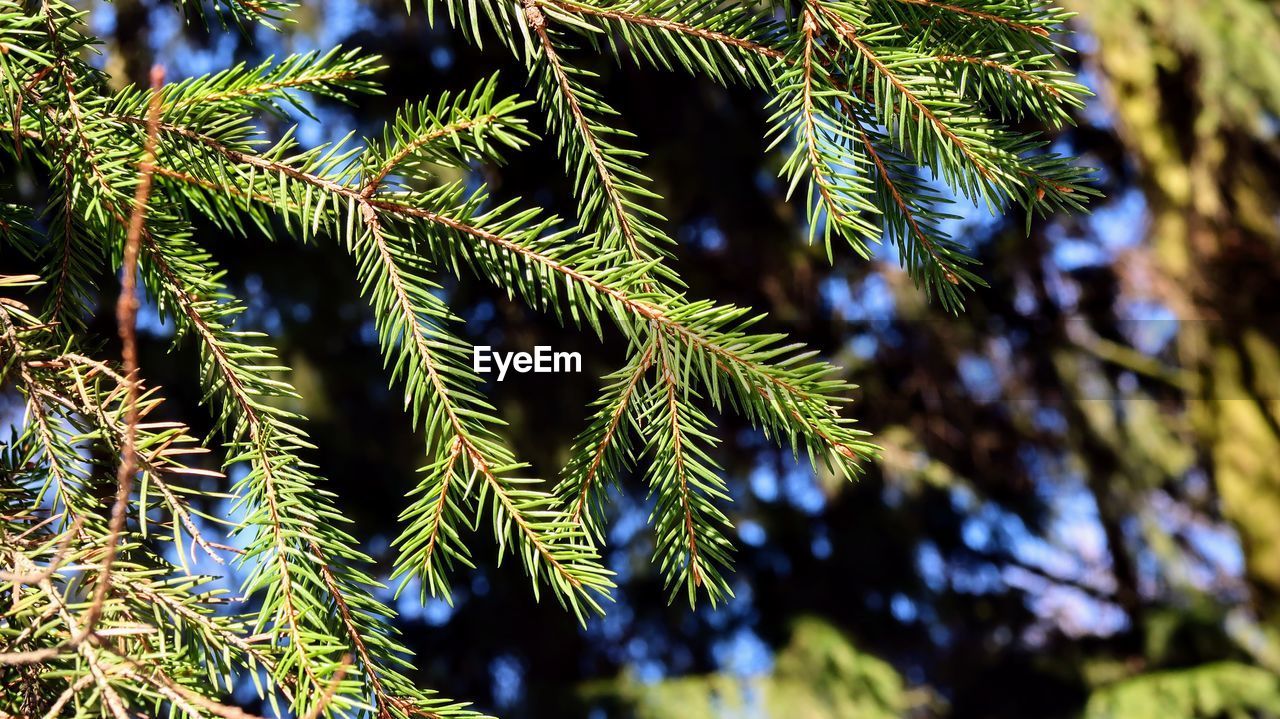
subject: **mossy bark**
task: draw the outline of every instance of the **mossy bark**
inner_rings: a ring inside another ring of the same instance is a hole
[[[1280,38],[1280,21],[1269,3],[1253,0],[1072,0],[1098,43],[1091,59],[1106,79],[1103,89],[1128,150],[1137,161],[1150,218],[1148,260],[1166,280],[1155,287],[1158,297],[1182,319],[1178,342],[1182,363],[1195,379],[1187,398],[1194,431],[1207,452],[1224,513],[1242,536],[1248,577],[1260,611],[1274,625],[1280,622],[1280,324],[1280,238],[1277,231],[1278,190],[1261,179],[1274,172],[1275,152],[1260,125],[1264,114],[1275,111],[1280,64],[1273,55]]]

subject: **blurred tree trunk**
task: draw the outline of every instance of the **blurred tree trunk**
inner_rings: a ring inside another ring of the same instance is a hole
[[[118,89],[131,84],[144,86],[148,83],[149,70],[153,57],[150,34],[150,8],[144,0],[119,0],[111,4],[115,22],[110,38],[106,69],[110,73],[113,85]]]
[[[1280,305],[1280,237],[1277,230],[1278,188],[1268,183],[1278,161],[1273,131],[1263,127],[1264,117],[1275,113],[1280,84],[1280,23],[1273,3],[1262,0],[1071,0],[1098,42],[1092,59],[1104,77],[1102,90],[1114,110],[1120,136],[1135,159],[1149,214],[1148,260],[1160,280],[1147,289],[1178,316],[1180,359],[1197,379],[1186,398],[1196,433],[1207,452],[1224,513],[1243,538],[1247,574],[1259,613],[1273,626],[1280,624],[1280,448],[1280,342],[1276,319]]]

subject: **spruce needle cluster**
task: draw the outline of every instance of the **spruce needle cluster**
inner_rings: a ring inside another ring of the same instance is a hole
[[[634,65],[753,87],[772,115],[767,145],[795,202],[805,205],[808,235],[831,255],[892,242],[905,269],[926,293],[953,311],[982,277],[960,243],[944,234],[953,197],[1002,212],[1014,206],[1041,213],[1082,208],[1089,174],[1015,126],[1028,118],[1053,126],[1066,122],[1087,93],[1064,68],[1066,12],[1043,0],[450,0],[420,8],[486,49],[509,54],[528,71],[527,91],[506,97],[495,76],[467,91],[408,102],[378,135],[314,146],[268,131],[307,109],[307,95],[347,100],[378,91],[379,58],[338,48],[118,90],[91,57],[104,43],[88,33],[86,12],[64,0],[0,1],[0,141],[6,164],[48,180],[32,207],[0,205],[0,250],[27,255],[39,275],[0,274],[0,388],[23,405],[10,436],[0,439],[0,670],[0,713],[25,716],[137,716],[246,717],[226,697],[248,681],[274,711],[299,716],[468,717],[474,712],[409,680],[412,658],[396,636],[380,587],[420,586],[423,594],[449,600],[452,581],[481,557],[480,527],[491,527],[499,555],[522,564],[535,595],[549,595],[584,622],[606,607],[613,583],[602,561],[609,494],[623,476],[647,483],[657,565],[673,599],[723,601],[731,595],[730,491],[715,458],[714,412],[738,413],[782,448],[850,479],[876,450],[843,410],[851,391],[837,369],[782,335],[760,332],[754,311],[688,295],[673,258],[675,247],[643,159],[583,59],[600,53]],[[376,576],[318,466],[283,363],[265,335],[243,328],[245,309],[194,229],[207,224],[252,242],[313,243],[347,256],[375,318],[386,371],[422,441],[422,465],[400,515],[391,576]],[[628,348],[626,364],[607,376],[559,477],[539,478],[514,454],[441,284],[444,276],[491,284],[533,309]],[[143,296],[199,359],[190,369],[214,422],[210,437],[152,416],[164,400],[136,362],[136,310]],[[558,218],[523,200],[495,201],[482,185],[441,180],[438,168],[498,163],[537,140],[555,145],[576,195],[576,218]],[[237,25],[288,23],[293,4],[262,0],[208,4],[178,3],[190,20],[235,33]],[[86,320],[118,294],[124,359],[103,356]],[[220,595],[199,567],[237,565],[245,581],[235,597]],[[106,272],[120,273],[123,288],[98,286]]]

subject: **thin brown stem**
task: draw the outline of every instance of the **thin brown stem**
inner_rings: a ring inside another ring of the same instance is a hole
[[[808,0],[807,5],[830,20],[840,37],[856,49],[873,68],[902,95],[915,110],[918,118],[922,118],[935,128],[939,134],[960,151],[986,180],[993,184],[998,184],[998,180],[987,164],[978,157],[964,140],[913,92],[901,78],[868,46],[860,39],[856,30],[846,19],[826,8],[814,0]]]
[[[972,18],[1004,25],[1013,29],[1047,38],[1051,35],[1048,30],[1043,27],[1028,24],[1012,20],[998,15],[934,0],[896,0],[901,3],[939,9]]]
[[[117,476],[117,492],[109,520],[105,554],[92,600],[76,643],[92,633],[102,613],[104,604],[111,587],[111,573],[126,520],[133,482],[138,466],[136,447],[138,422],[139,376],[136,325],[137,310],[136,283],[138,257],[150,194],[161,107],[159,90],[164,80],[164,70],[156,65],[151,72],[152,93],[148,113],[147,134],[139,167],[140,177],[135,193],[125,241],[122,275],[122,285],[116,309],[116,317],[122,345],[122,361],[124,376],[129,380],[122,457]]]
[[[545,16],[534,0],[524,0],[526,22],[538,37],[547,64],[555,78],[558,87],[594,167],[610,207],[610,211],[631,255],[641,260],[648,258],[640,247],[624,199],[608,166],[604,154],[573,89],[567,72],[547,31]]]
[[[651,27],[696,38],[710,42],[715,42],[772,59],[781,60],[786,56],[783,51],[755,42],[724,33],[697,27],[664,18],[621,10],[601,8],[566,0],[535,0],[536,4],[574,14],[593,16],[630,24]]]
[[[626,415],[638,384],[653,364],[654,344],[652,341],[638,362],[635,370],[628,379],[618,404],[611,416],[604,435],[597,446],[579,489],[570,518],[575,524],[580,524],[584,515],[589,494],[608,449],[616,437],[623,419]]]
[[[680,500],[684,523],[685,534],[689,553],[688,566],[693,578],[695,586],[701,586],[704,582],[700,565],[700,558],[685,461],[684,438],[679,419],[679,409],[678,384],[670,369],[670,362],[664,362],[660,371],[665,385],[666,405],[669,423],[669,430],[672,435],[672,448],[673,462],[680,487]]]
[[[421,148],[441,138],[493,123],[497,120],[497,116],[491,114],[464,121],[446,125],[436,130],[421,136],[408,143],[389,159],[376,171],[367,180],[361,194],[366,197],[371,197],[379,188],[388,175],[407,158]]]

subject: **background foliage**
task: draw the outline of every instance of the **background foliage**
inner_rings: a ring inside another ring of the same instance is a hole
[[[453,606],[408,592],[394,599],[404,640],[421,657],[412,677],[507,716],[671,716],[667,701],[711,715],[759,715],[781,701],[817,716],[1096,717],[1278,715],[1280,656],[1280,355],[1275,314],[1278,263],[1276,115],[1280,108],[1280,25],[1273,2],[1226,1],[1071,0],[1083,38],[1082,77],[1097,94],[1054,143],[1104,170],[1094,214],[1042,217],[995,220],[977,211],[945,223],[980,260],[986,282],[959,317],[923,300],[886,252],[872,265],[807,244],[805,225],[774,175],[786,156],[755,153],[772,122],[754,90],[598,61],[596,82],[647,155],[641,167],[658,188],[683,276],[693,294],[770,310],[772,325],[826,351],[859,386],[855,414],[886,451],[853,486],[796,464],[728,416],[715,454],[735,495],[733,599],[714,611],[667,603],[662,578],[651,569],[643,491],[633,490],[616,511],[605,557],[619,584],[617,607],[584,630],[552,606],[534,604],[518,568],[490,564],[456,574]],[[289,245],[249,244],[206,226],[199,239],[216,252],[253,325],[269,333],[294,374],[315,452],[378,571],[390,573],[395,532],[386,508],[398,506],[421,459],[422,440],[404,422],[399,391],[385,389],[375,324],[341,255]],[[384,95],[364,97],[352,108],[321,102],[301,131],[309,141],[337,138],[351,127],[371,135],[408,99],[468,88],[500,66],[515,92],[523,66],[477,49],[394,2],[309,3],[282,35],[252,30],[253,40],[182,27],[169,4],[131,1],[95,8],[95,29],[112,41],[102,62],[119,84],[145,81],[147,66],[159,59],[179,76],[278,51],[357,45],[385,56]],[[550,472],[563,465],[599,376],[622,365],[622,353],[470,284],[448,287],[468,337],[486,344],[581,349],[590,365],[580,381],[493,387],[517,455]],[[501,196],[523,195],[572,217],[575,183],[558,180],[560,161],[544,141],[502,167],[482,170]],[[202,430],[191,356],[166,356],[168,327],[145,321],[142,364],[150,385],[164,387],[167,411]],[[4,190],[20,201],[32,181],[16,175]],[[93,320],[101,337],[114,334],[109,310]],[[4,271],[25,269],[6,254]]]

